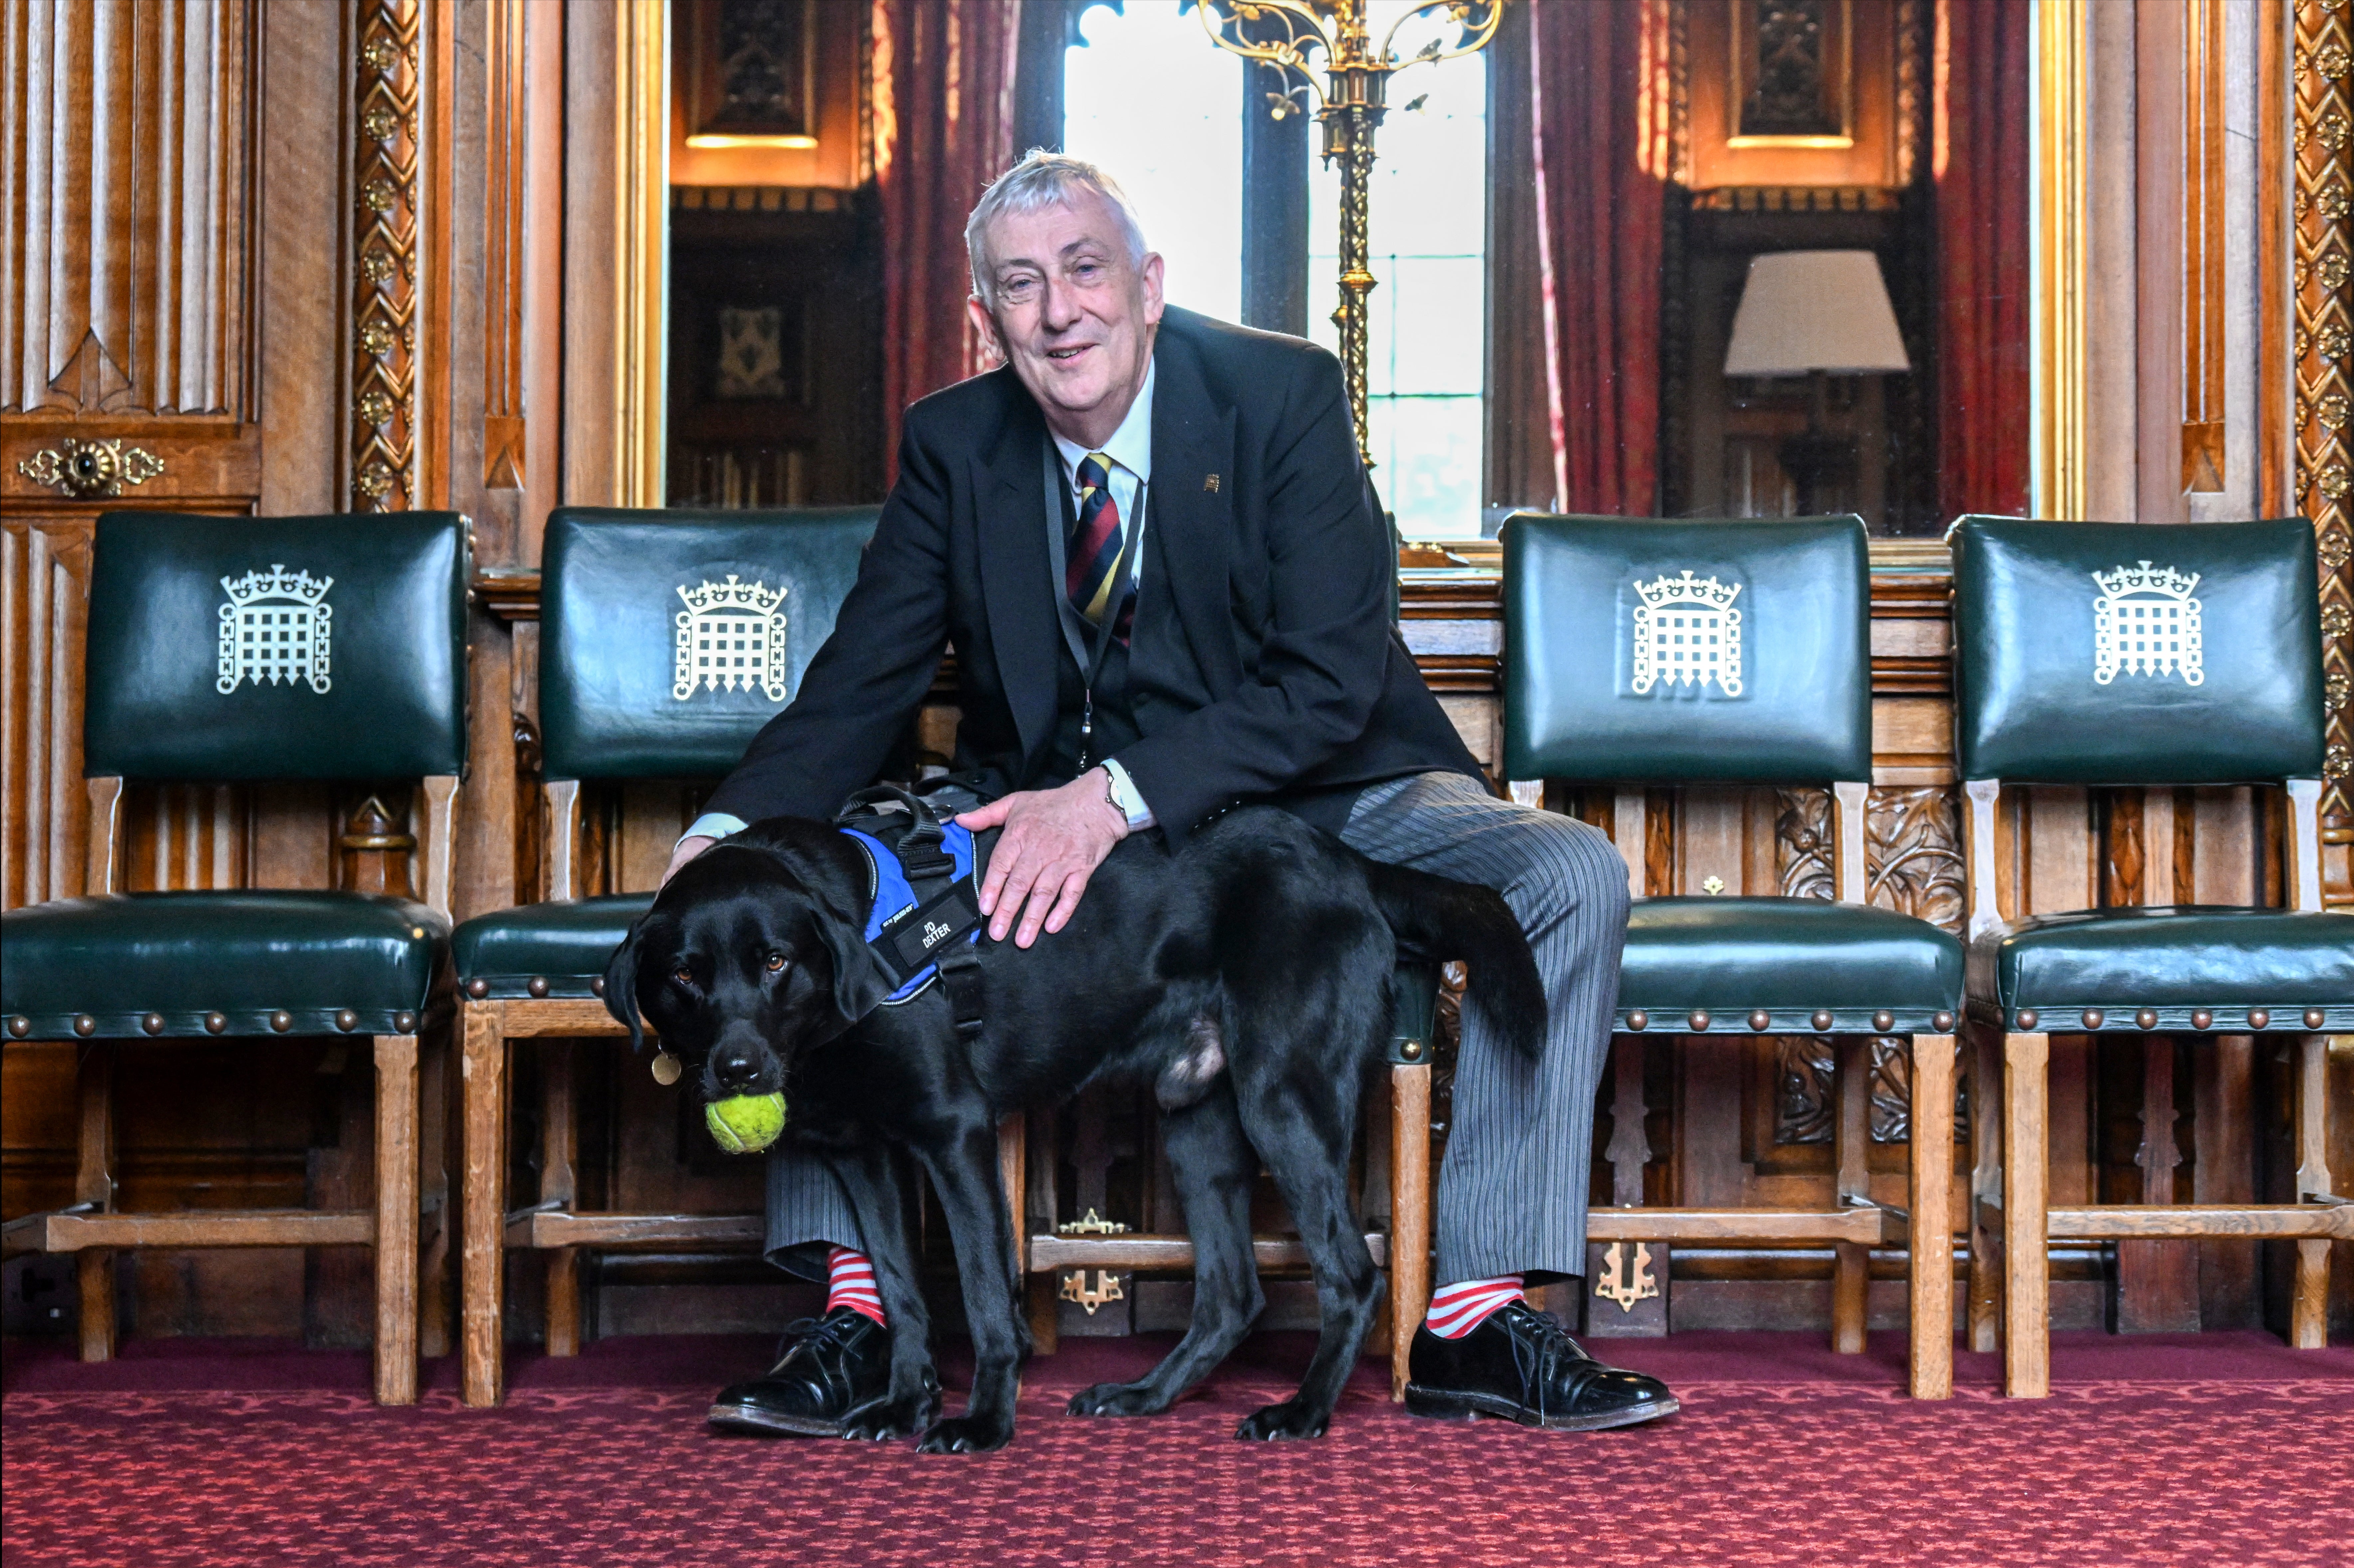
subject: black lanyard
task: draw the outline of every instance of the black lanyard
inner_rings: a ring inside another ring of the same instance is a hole
[[[1095,627],[1088,663],[1083,673],[1083,708],[1079,756],[1075,775],[1086,773],[1090,764],[1093,689],[1116,636],[1116,629],[1125,608],[1136,594],[1132,553],[1140,547],[1147,482],[1140,476],[1134,503],[1135,517],[1124,533],[1123,548],[1113,567],[1114,590]]]

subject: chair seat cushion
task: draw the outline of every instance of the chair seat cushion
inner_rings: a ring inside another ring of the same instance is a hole
[[[464,922],[452,937],[452,951],[461,990],[472,998],[591,997],[612,954],[653,901],[652,892],[546,902],[508,909]],[[536,993],[531,989],[535,980],[546,983]]]
[[[1988,930],[1971,943],[1968,988],[1974,1002],[1998,1005],[2007,1016],[2021,1009],[2073,1015],[2065,1022],[2073,1033],[2087,1010],[2102,1012],[2101,1027],[2132,1030],[2144,1009],[2159,1014],[2154,1028],[2199,1027],[2189,1015],[2208,1011],[2213,1027],[2241,1033],[2250,1009],[2268,1012],[2267,1027],[2306,1029],[2305,1012],[2319,1009],[2327,1030],[2354,1029],[2354,920],[2343,915],[2232,906],[2178,906],[2115,908],[2033,916]]]
[[[1894,1033],[1948,1032],[1961,1006],[1964,959],[1959,939],[1927,922],[1890,911],[1818,899],[1705,897],[1643,898],[1631,906],[1618,1003],[1622,1027],[1638,1012],[1650,1027],[1684,1031],[1695,1012],[1707,1012],[1711,1029],[1752,1029],[1752,1013],[1767,1013],[1767,1033]]]
[[[12,1038],[41,1038],[414,1033],[426,1006],[449,922],[422,905],[383,895],[318,891],[249,890],[164,892],[59,900],[0,915],[0,1009]]]

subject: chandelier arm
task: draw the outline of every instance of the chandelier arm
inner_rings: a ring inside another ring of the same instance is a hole
[[[1502,0],[1428,0],[1398,18],[1388,30],[1376,58],[1393,63],[1392,69],[1402,69],[1416,64],[1433,63],[1480,51],[1491,41],[1500,26],[1503,11]],[[1432,12],[1444,10],[1463,27],[1473,30],[1470,38],[1451,48],[1427,48],[1405,60],[1397,60],[1393,46],[1399,31],[1411,22]]]
[[[1334,50],[1313,13],[1299,0],[1244,0],[1239,9],[1233,0],[1197,0],[1196,8],[1206,35],[1216,47],[1251,61],[1269,66],[1283,74],[1287,97],[1302,84],[1314,93],[1320,111],[1330,101],[1308,62],[1307,50],[1321,47],[1330,59]],[[1288,36],[1270,44],[1254,42],[1238,36],[1229,37],[1224,29],[1271,16],[1282,20]]]

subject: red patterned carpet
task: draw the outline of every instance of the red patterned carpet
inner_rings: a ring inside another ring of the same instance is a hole
[[[1301,1336],[1266,1336],[1170,1416],[1129,1424],[1073,1420],[1059,1411],[1071,1389],[1145,1365],[1159,1341],[1076,1341],[1032,1367],[1017,1445],[994,1457],[919,1458],[907,1446],[716,1439],[700,1423],[711,1387],[760,1359],[766,1346],[741,1340],[610,1340],[573,1362],[518,1358],[509,1404],[494,1413],[460,1407],[444,1365],[418,1409],[382,1413],[366,1400],[365,1357],[184,1341],[148,1342],[110,1366],[82,1368],[51,1348],[9,1347],[5,1406],[5,1557],[30,1568],[136,1563],[528,1564],[1095,1564],[1971,1563],[2354,1563],[2354,1351],[2295,1355],[2263,1335],[2061,1339],[2053,1398],[2014,1404],[1993,1394],[1990,1358],[1963,1357],[1963,1392],[1939,1405],[1903,1398],[1898,1337],[1859,1358],[1832,1358],[1814,1336],[1701,1334],[1607,1346],[1607,1356],[1670,1379],[1684,1413],[1654,1427],[1586,1436],[1415,1422],[1387,1402],[1382,1370],[1368,1361],[1327,1440],[1311,1446],[1244,1446],[1228,1436],[1242,1414],[1278,1394],[1306,1352]]]

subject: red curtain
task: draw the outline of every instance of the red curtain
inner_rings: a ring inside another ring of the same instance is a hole
[[[964,302],[970,291],[963,226],[984,189],[1013,159],[1015,69],[1022,0],[871,0],[875,170],[880,195],[885,279],[883,373],[886,426],[886,482],[895,482],[901,416],[907,404],[986,367],[987,357],[970,324]]]
[[[1542,291],[1556,506],[1567,512],[1646,515],[1657,506],[1659,459],[1660,272],[1666,140],[1666,0],[1601,4],[1552,0],[1531,6],[1531,82]]]
[[[2030,485],[2029,188],[2031,0],[1938,0],[1935,16],[1937,63],[1933,152],[1938,258],[1938,426],[1940,510],[1946,519],[1965,514],[2025,514]]]

